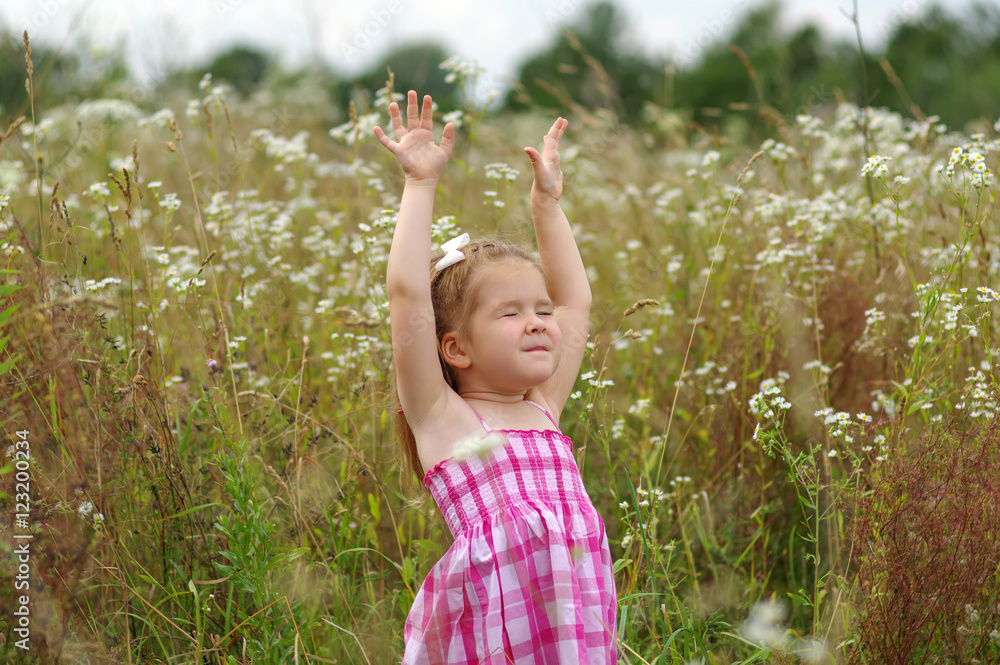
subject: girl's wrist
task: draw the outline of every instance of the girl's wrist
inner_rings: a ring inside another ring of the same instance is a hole
[[[559,199],[549,193],[538,190],[533,188],[530,195],[530,203],[533,208],[540,208],[559,207]]]
[[[416,177],[406,176],[404,182],[404,186],[409,187],[432,187],[436,188],[439,180],[439,176],[429,177]]]

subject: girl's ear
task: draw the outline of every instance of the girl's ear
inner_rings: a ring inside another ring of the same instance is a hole
[[[457,369],[466,369],[471,365],[472,360],[461,341],[456,333],[450,332],[444,335],[440,343],[440,352],[446,363]]]

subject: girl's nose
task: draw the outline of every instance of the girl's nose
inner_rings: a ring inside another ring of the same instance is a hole
[[[528,325],[528,331],[531,333],[538,333],[543,332],[546,328],[544,319],[535,313],[529,320]]]

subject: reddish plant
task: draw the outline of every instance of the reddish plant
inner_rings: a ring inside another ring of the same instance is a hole
[[[920,443],[914,450],[891,457],[872,475],[873,489],[860,506],[854,527],[855,551],[861,552],[856,602],[858,647],[854,651],[850,662],[902,664],[933,662],[964,663],[999,662],[1000,647],[990,633],[1000,628],[1000,580],[997,573],[1000,560],[1000,485],[997,466],[1000,461],[1000,427],[996,423],[967,432],[946,431]]]

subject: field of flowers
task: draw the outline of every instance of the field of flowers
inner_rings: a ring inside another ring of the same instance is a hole
[[[400,460],[394,436],[385,264],[401,192],[401,173],[372,135],[398,90],[367,91],[354,108],[331,111],[304,79],[300,89],[266,90],[244,99],[205,76],[198,90],[178,90],[168,99],[93,99],[0,121],[0,417],[5,433],[0,462],[4,538],[0,540],[0,654],[9,663],[387,663],[401,656],[403,619],[425,574],[449,544],[448,528]],[[1000,437],[997,402],[1000,329],[1000,233],[996,211],[1000,123],[984,123],[976,134],[831,100],[788,116],[768,112],[773,138],[760,143],[687,129],[682,112],[651,106],[641,126],[624,126],[607,110],[571,106],[563,148],[564,198],[595,292],[590,351],[561,425],[576,444],[586,486],[608,527],[619,593],[619,636],[622,663],[987,663],[1000,661]],[[539,112],[507,117],[489,115],[476,68],[448,61],[469,102],[439,113],[460,125],[456,149],[437,197],[435,242],[461,231],[499,233],[530,243],[530,167],[521,147],[536,144],[553,119]],[[27,568],[19,567],[16,547],[31,542]],[[30,609],[26,639],[15,608]]]

